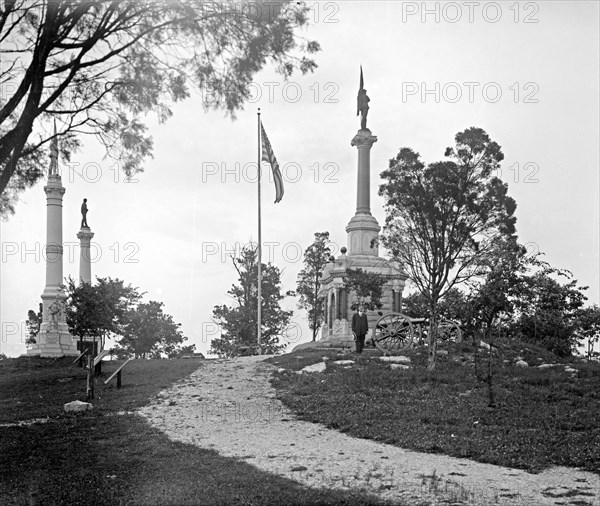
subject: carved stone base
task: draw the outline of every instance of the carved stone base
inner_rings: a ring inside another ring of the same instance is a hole
[[[346,228],[348,235],[348,256],[361,255],[378,256],[378,234],[381,229],[375,217],[370,214],[362,213],[352,217]]]
[[[64,312],[56,314],[57,321],[43,321],[40,331],[36,337],[36,343],[31,346],[27,351],[27,356],[55,357],[68,356],[79,356],[78,352],[76,342],[70,333],[64,317]],[[44,313],[45,318],[48,313]]]

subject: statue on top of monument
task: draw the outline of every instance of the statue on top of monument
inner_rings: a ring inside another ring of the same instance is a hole
[[[367,129],[366,125],[370,99],[367,95],[367,91],[364,87],[364,83],[362,69],[361,65],[360,76],[360,83],[359,90],[357,98],[357,116],[361,113],[361,129]]]
[[[88,209],[87,204],[87,200],[85,197],[81,206],[82,221],[81,222],[81,228],[89,228],[88,224],[87,223],[87,215]]]

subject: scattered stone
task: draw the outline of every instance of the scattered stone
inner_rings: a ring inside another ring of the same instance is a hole
[[[569,366],[565,366],[565,367],[564,371],[568,373],[575,374],[579,373],[578,372],[577,369],[575,369]]]
[[[438,348],[437,353],[439,355],[444,356],[448,356],[449,354],[448,350],[439,350]]]
[[[322,358],[323,362],[326,362],[330,360],[330,358],[326,356],[325,356],[323,357]]]
[[[285,372],[285,368],[278,368],[277,371],[279,373],[283,373]]]
[[[489,344],[484,342],[485,341],[480,341],[479,343],[479,347],[489,350],[490,349],[490,345]]]
[[[401,369],[410,369],[410,366],[405,364],[391,363],[390,366],[390,368],[394,370]]]
[[[345,366],[347,365],[351,365],[355,363],[353,360],[339,360],[332,362],[332,364],[337,365],[341,365]]]
[[[291,471],[294,472],[304,471],[308,470],[308,468],[300,465],[301,466],[295,466],[291,468]]]
[[[518,367],[527,367],[529,366],[527,362],[523,360],[518,360],[515,365]]]
[[[537,366],[540,369],[546,369],[558,366],[560,364],[550,364],[544,363]]]
[[[77,400],[64,404],[64,408],[65,412],[80,412],[90,410],[92,410],[93,407],[91,403],[82,402],[82,401]]]
[[[383,357],[379,357],[379,360],[386,362],[398,363],[405,364],[410,364],[412,360],[408,357],[404,356],[381,356]]]
[[[315,364],[304,367],[300,372],[301,373],[309,373],[320,372],[324,372],[326,368],[326,363],[324,362],[320,362]]]

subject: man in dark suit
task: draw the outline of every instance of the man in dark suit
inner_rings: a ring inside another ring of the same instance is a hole
[[[352,331],[355,337],[356,347],[356,353],[362,353],[365,341],[365,337],[368,331],[368,321],[366,313],[365,315],[363,304],[357,307],[357,312],[353,315],[351,327],[352,327]]]

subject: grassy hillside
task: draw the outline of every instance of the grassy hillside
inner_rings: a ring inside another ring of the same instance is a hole
[[[581,467],[600,474],[600,364],[572,360],[565,364],[545,350],[521,343],[502,341],[492,357],[492,383],[493,407],[490,407],[490,389],[487,381],[488,355],[486,350],[475,350],[471,344],[452,344],[442,350],[435,373],[429,377],[426,372],[427,350],[423,347],[410,349],[404,353],[413,363],[408,369],[394,370],[377,358],[381,353],[338,355],[336,351],[304,350],[270,360],[284,371],[275,375],[273,382],[280,399],[303,419],[321,423],[354,436],[371,439],[420,451],[439,453],[534,471],[555,465]],[[330,359],[325,373],[293,374],[305,366],[320,361],[325,357]],[[352,367],[335,366],[331,363],[340,359],[356,360]],[[542,369],[535,367],[543,363],[557,363],[556,367]],[[518,358],[528,362],[529,367],[516,366]],[[565,372],[565,367],[574,368],[575,372]]]
[[[192,373],[202,363],[194,360],[141,360],[130,363],[123,374],[123,388],[118,390],[112,385],[105,387],[99,382],[92,412],[66,415],[62,404],[77,399],[84,400],[85,373],[65,359],[18,358],[0,361],[0,505],[142,505],[297,504],[379,504],[379,500],[367,495],[308,489],[293,481],[268,474],[235,459],[221,457],[215,452],[171,441],[136,415],[127,412],[146,404],[162,389]],[[105,367],[105,374],[115,370],[117,363],[109,362]]]

